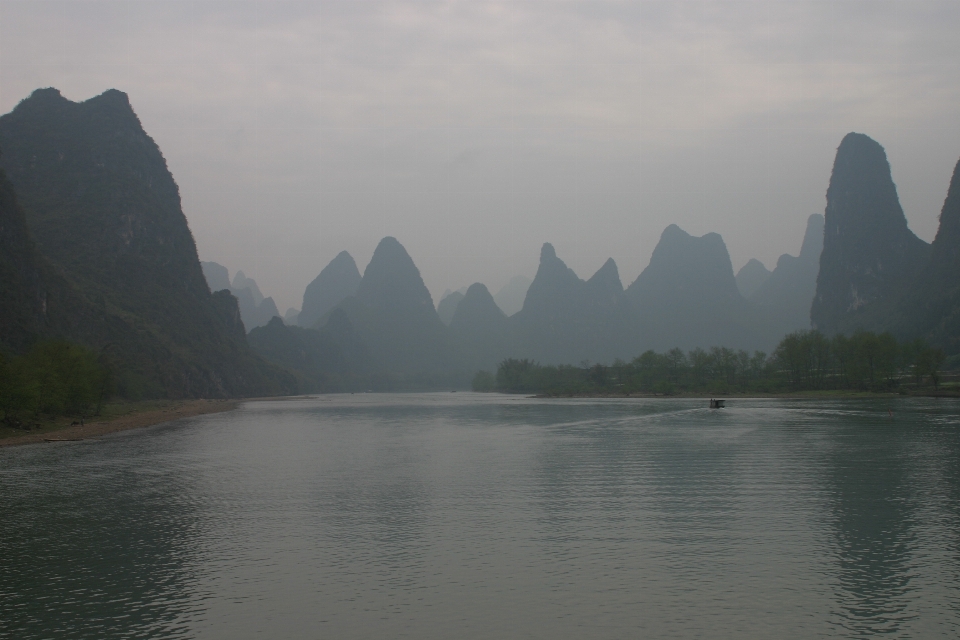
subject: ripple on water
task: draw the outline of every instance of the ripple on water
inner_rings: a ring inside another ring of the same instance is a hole
[[[854,637],[884,633],[900,637],[956,637],[960,631],[960,407],[954,400],[734,400],[725,411],[708,411],[701,400],[557,400],[457,393],[329,396],[285,402],[252,402],[233,413],[199,417],[88,442],[0,449],[0,638],[476,637]]]

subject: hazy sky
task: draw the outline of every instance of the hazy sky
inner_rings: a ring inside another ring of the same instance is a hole
[[[12,2],[0,0],[0,111],[7,112],[37,87],[55,86],[72,100],[85,100],[111,87],[126,91],[147,132],[157,141],[177,182],[201,258],[246,271],[283,310],[299,304],[304,287],[337,252],[348,249],[363,270],[381,236],[395,235],[411,253],[433,295],[481,280],[494,292],[515,274],[533,275],[545,241],[584,279],[613,257],[627,286],[646,265],[664,227],[673,222],[692,234],[721,232],[736,268],[755,256],[772,269],[781,252],[797,253],[808,214],[822,211],[835,148],[849,130],[868,134],[885,146],[910,226],[923,240],[932,240],[952,169],[960,154],[960,1],[671,2],[425,2]]]

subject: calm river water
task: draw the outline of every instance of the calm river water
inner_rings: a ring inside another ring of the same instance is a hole
[[[203,416],[83,442],[0,449],[0,638],[25,638],[766,638],[857,637],[881,633],[913,638],[960,637],[960,403],[952,400],[730,400],[725,410],[708,410],[705,400],[540,400],[507,395],[447,394],[364,394],[249,403],[232,413]]]

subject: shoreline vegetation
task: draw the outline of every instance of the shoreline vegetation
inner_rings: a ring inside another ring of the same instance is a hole
[[[628,362],[617,360],[612,364],[544,365],[528,359],[503,359],[495,374],[479,370],[472,382],[473,391],[531,395],[541,398],[771,397],[820,399],[857,397],[876,398],[903,396],[960,397],[960,374],[943,372],[944,353],[920,340],[899,343],[890,333],[857,332],[848,338],[842,334],[829,338],[816,331],[800,331],[786,335],[769,358],[764,352],[736,351],[722,347],[684,351],[678,348],[662,353],[647,351]],[[158,424],[185,417],[231,410],[243,401],[256,398],[113,401],[112,372],[91,350],[62,341],[39,342],[23,356],[0,360],[0,446],[88,439],[117,431]],[[439,384],[434,390],[450,390],[450,386]]]
[[[0,447],[49,442],[60,442],[93,439],[111,433],[156,425],[187,417],[230,411],[248,399],[194,399],[190,400],[160,400],[108,403],[102,408],[101,415],[83,420],[84,424],[79,424],[80,419],[62,416],[41,418],[31,429],[13,428],[0,424]]]
[[[553,398],[582,398],[586,399],[599,398],[622,399],[626,398],[649,399],[677,398],[698,399],[716,398],[725,399],[784,399],[807,400],[848,399],[875,399],[913,397],[936,398],[960,398],[960,380],[953,386],[944,385],[940,390],[929,389],[886,391],[824,390],[815,391],[767,392],[734,391],[725,393],[691,392],[668,394],[661,394],[650,392],[616,393],[612,392],[546,393],[535,394],[529,397],[546,399]]]
[[[859,331],[848,337],[842,334],[829,337],[814,330],[793,332],[784,337],[771,356],[761,351],[751,353],[720,347],[684,351],[676,347],[662,354],[649,350],[629,361],[617,360],[611,365],[583,363],[579,366],[563,365],[543,365],[528,359],[507,358],[499,364],[496,374],[481,370],[474,377],[472,387],[475,391],[493,391],[534,394],[546,397],[578,396],[587,397],[726,396],[804,394],[878,394],[952,396],[959,392],[954,373],[946,380],[942,369],[946,359],[941,349],[931,347],[921,340],[899,342],[890,334]]]

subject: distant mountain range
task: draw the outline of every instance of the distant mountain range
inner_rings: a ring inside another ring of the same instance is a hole
[[[625,289],[612,258],[585,281],[566,265],[549,242],[543,245],[535,278],[515,277],[494,296],[481,282],[443,296],[436,307],[412,258],[394,237],[383,238],[362,274],[348,252],[339,253],[305,290],[301,310],[290,309],[282,320],[272,298],[264,297],[255,281],[213,262],[200,263],[174,181],[157,146],[143,130],[124,93],[112,90],[80,104],[65,99],[53,88],[35,92],[0,120],[0,350],[18,354],[39,338],[62,337],[89,346],[115,364],[121,393],[130,396],[234,396],[321,390],[463,387],[477,369],[493,370],[504,357],[528,358],[546,364],[579,364],[631,359],[645,351],[718,347],[770,351],[786,333],[814,327],[826,333],[891,330],[898,339],[923,338],[953,354],[960,352],[960,163],[955,171],[932,246],[920,240],[908,229],[882,146],[862,134],[848,134],[838,148],[823,215],[810,215],[798,256],[783,254],[772,271],[752,259],[735,276],[724,240],[714,232],[696,238],[674,224],[665,228],[644,272]]]
[[[798,257],[787,254],[781,255],[773,272],[769,272],[760,262],[754,259],[748,262],[736,275],[737,286],[741,293],[771,327],[772,333],[781,335],[797,330],[811,329],[810,309],[815,294],[820,255],[822,251],[824,219],[822,214],[812,214],[808,219],[805,234]]]
[[[202,270],[211,291],[227,290],[237,298],[242,322],[247,332],[254,328],[266,325],[272,318],[280,315],[272,297],[264,297],[255,281],[251,278],[246,277],[242,270],[237,272],[231,285],[227,268],[215,262],[201,262]]]
[[[361,362],[354,368],[348,356],[327,357],[355,374],[363,370],[403,377],[440,374],[459,379],[478,369],[492,370],[505,357],[529,358],[544,363],[608,362],[635,357],[645,349],[704,348],[720,344],[745,349],[771,349],[787,331],[810,327],[802,308],[809,309],[814,292],[823,216],[812,215],[799,257],[785,255],[748,299],[739,292],[725,244],[717,233],[694,238],[673,224],[665,230],[646,270],[625,291],[616,264],[611,258],[586,282],[566,266],[549,243],[543,245],[538,272],[527,288],[522,309],[508,317],[482,283],[475,283],[464,293],[447,291],[436,310],[411,258],[395,238],[384,238],[358,284],[350,255],[342,252],[311,285],[311,297],[324,297],[326,313],[318,317],[311,329],[323,333],[335,318],[345,336],[364,345]],[[323,357],[297,363],[290,356],[280,361],[274,354],[283,344],[292,345],[302,329],[285,328],[276,321],[268,327],[251,331],[251,342],[261,354],[296,370],[302,379],[327,380],[334,372],[319,365]],[[289,354],[309,351],[309,344],[287,348]]]
[[[841,143],[827,196],[827,213],[810,215],[798,255],[782,254],[772,272],[753,259],[734,275],[728,250],[718,233],[695,237],[672,224],[665,229],[646,269],[624,290],[615,262],[610,259],[587,281],[568,268],[549,243],[543,245],[537,274],[530,283],[519,281],[514,288],[525,290],[522,306],[509,315],[480,282],[463,292],[447,292],[434,313],[414,263],[395,239],[386,237],[376,251],[377,272],[399,274],[391,287],[360,297],[368,276],[346,270],[342,284],[331,281],[327,307],[342,310],[371,354],[395,352],[380,358],[376,366],[393,373],[493,369],[505,357],[529,358],[547,364],[571,364],[629,359],[646,350],[695,349],[721,345],[736,349],[771,351],[787,332],[817,328],[826,333],[892,330],[898,338],[923,337],[955,354],[959,350],[960,318],[956,273],[960,263],[960,187],[956,175],[941,218],[941,229],[932,249],[907,230],[882,147],[862,134],[849,134]],[[407,308],[403,313],[383,314],[376,323],[368,319],[369,309],[385,307],[377,298],[390,291],[393,308]],[[319,316],[313,326],[322,330],[330,314]],[[399,343],[407,350],[401,355],[396,351]],[[402,305],[403,290],[411,296]]]

